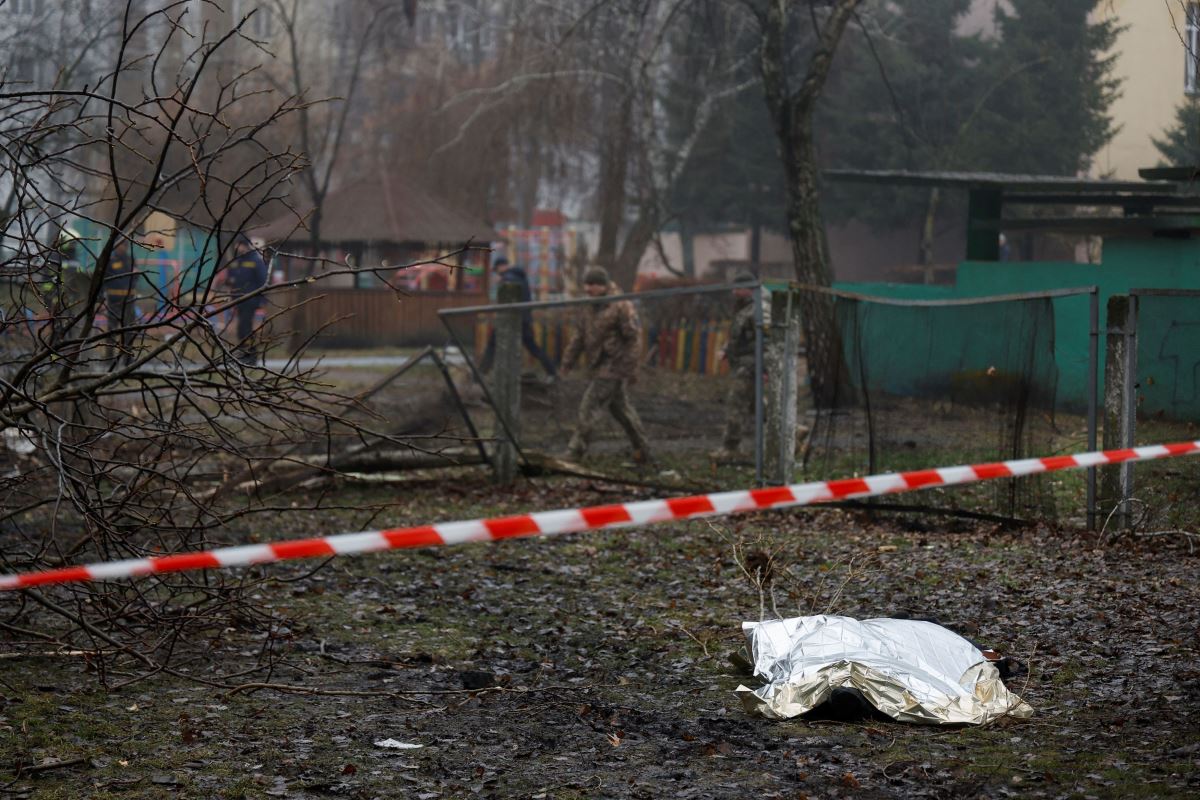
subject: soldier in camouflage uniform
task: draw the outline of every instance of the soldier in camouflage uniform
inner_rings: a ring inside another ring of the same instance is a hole
[[[722,359],[728,361],[733,379],[726,398],[726,415],[721,449],[711,455],[717,461],[728,461],[736,457],[743,430],[748,426],[753,427],[756,395],[755,322],[754,286],[734,289],[735,311],[731,322],[729,339],[722,353]],[[751,273],[742,270],[735,278],[735,283],[753,284],[755,279]]]
[[[628,386],[635,378],[638,362],[640,323],[634,306],[628,301],[591,304],[585,307],[576,323],[576,331],[564,354],[563,373],[573,368],[582,353],[586,356],[590,381],[580,404],[577,428],[568,445],[569,457],[577,461],[584,456],[595,428],[606,410],[611,412],[628,436],[634,449],[634,460],[641,463],[649,459],[648,445],[639,416],[628,400]],[[600,297],[618,292],[604,268],[594,267],[585,274],[584,287],[590,297]]]

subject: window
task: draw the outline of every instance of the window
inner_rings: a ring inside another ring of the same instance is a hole
[[[248,0],[239,0],[231,4],[231,24],[235,26],[241,22],[246,16],[250,15],[241,30],[243,35],[256,40],[269,40],[274,36],[276,27],[272,9],[264,3],[255,3]]]
[[[1185,92],[1190,95],[1200,93],[1200,81],[1198,81],[1198,59],[1200,59],[1200,3],[1188,3],[1187,10],[1185,36]]]
[[[39,87],[43,74],[43,63],[35,54],[27,52],[18,52],[13,58],[7,73],[7,79],[12,82],[23,84],[27,87]]]
[[[252,38],[260,40],[268,40],[272,38],[275,32],[275,27],[272,9],[260,4],[248,21],[248,33]]]
[[[43,0],[10,0],[7,4],[7,9],[13,14],[21,16],[34,16],[41,13],[44,5]]]

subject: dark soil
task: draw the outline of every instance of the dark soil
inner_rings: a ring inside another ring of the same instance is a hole
[[[223,630],[198,643],[184,669],[199,679],[261,664],[269,652],[271,668],[246,672],[239,691],[159,675],[108,693],[82,656],[43,654],[9,630],[0,667],[0,785],[5,796],[58,798],[457,797],[1185,797],[1200,793],[1198,560],[1182,535],[1110,540],[1050,528],[1007,530],[946,519],[881,517],[826,510],[771,513],[618,532],[339,559],[310,576],[311,565],[275,565],[256,602],[281,620],[273,631]],[[727,657],[741,647],[740,622],[762,616],[828,612],[864,618],[902,614],[931,617],[1022,662],[1029,671],[1009,684],[1037,710],[1032,721],[1003,720],[984,728],[929,728],[877,721],[767,720],[744,713],[732,690],[755,679],[738,673]],[[386,503],[375,527],[633,499],[638,493],[575,481],[528,483],[502,494],[480,477],[449,484],[417,483],[368,495],[347,487],[340,504]],[[773,578],[765,593],[755,589],[735,559],[735,552],[759,564],[769,561]],[[363,524],[357,516],[331,512],[308,522],[312,530],[346,530]],[[0,596],[0,620],[16,611],[17,595]],[[421,747],[394,749],[375,744],[390,739]]]

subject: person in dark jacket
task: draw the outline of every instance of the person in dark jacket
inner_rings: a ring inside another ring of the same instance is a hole
[[[526,310],[521,313],[521,338],[523,346],[542,366],[550,378],[556,377],[557,371],[555,364],[538,345],[533,333],[531,312]],[[520,302],[528,302],[533,298],[526,273],[521,267],[510,264],[506,258],[502,257],[495,262],[494,268],[501,275],[501,283],[516,283],[520,288]],[[495,345],[495,335],[494,330],[489,336],[483,357],[480,363],[480,372],[490,371],[494,355]]]
[[[263,294],[252,294],[267,284],[268,270],[264,260],[247,237],[241,236],[235,243],[235,256],[226,268],[225,286],[236,306],[238,351],[239,359],[244,363],[254,363],[258,357],[256,345],[252,341],[255,313],[266,302]]]
[[[117,333],[120,342],[113,338],[110,346],[116,349],[114,357],[118,363],[132,355],[131,349],[134,333],[130,328],[135,323],[137,266],[128,242],[121,238],[114,246],[102,284],[109,333]]]

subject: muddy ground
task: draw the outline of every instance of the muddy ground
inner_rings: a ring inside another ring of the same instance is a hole
[[[1179,534],[1099,542],[1093,536],[1045,527],[1010,530],[952,519],[870,517],[860,512],[808,510],[666,525],[657,528],[339,559],[312,575],[312,564],[274,566],[254,602],[280,620],[274,630],[228,629],[190,647],[183,669],[198,679],[255,667],[271,651],[271,670],[246,671],[239,691],[161,675],[105,692],[85,658],[42,654],[10,630],[0,635],[0,792],[4,797],[93,798],[802,797],[1182,797],[1200,794],[1198,557]],[[739,683],[755,684],[727,661],[740,646],[742,620],[821,611],[866,618],[907,614],[932,617],[1025,663],[1029,671],[1009,684],[1037,710],[1030,721],[1005,720],[984,728],[925,728],[871,719],[770,721],[746,714],[733,693]],[[648,497],[650,493],[572,480],[538,481],[501,494],[480,474],[448,482],[420,482],[371,491],[346,487],[337,505],[377,504],[374,526],[423,522]],[[258,529],[263,536],[355,529],[371,521],[364,514],[332,510],[305,531]],[[737,564],[735,553],[774,556],[769,592],[758,592]],[[0,598],[0,620],[17,608],[12,595]],[[390,748],[376,744],[389,739],[420,747]]]

